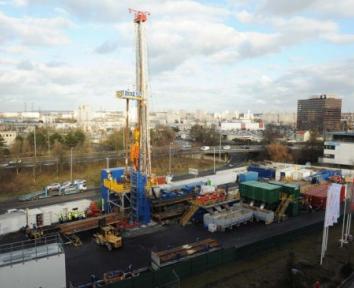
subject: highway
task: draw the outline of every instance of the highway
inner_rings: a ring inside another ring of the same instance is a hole
[[[0,203],[0,214],[4,213],[10,209],[21,209],[34,208],[42,206],[58,204],[70,201],[73,201],[83,199],[88,199],[93,200],[98,199],[99,195],[99,188],[91,188],[87,190],[87,191],[75,194],[59,196],[55,196],[36,200],[28,201],[21,201],[16,198],[5,201]]]
[[[10,209],[19,209],[34,208],[42,206],[51,205],[57,204],[65,202],[83,199],[89,199],[93,200],[98,199],[99,195],[99,187],[93,187],[84,192],[75,194],[59,196],[55,196],[47,198],[29,201],[21,201],[16,198],[0,202],[0,214],[4,213]],[[232,153],[229,161],[222,166],[217,168],[216,171],[219,171],[241,166],[248,159],[244,153]],[[189,174],[184,174],[182,175],[177,175],[173,177],[173,181],[183,180],[195,177]],[[199,176],[213,175],[213,169],[209,169],[207,170],[199,171]]]
[[[168,156],[171,151],[172,156],[176,154],[183,155],[208,154],[217,154],[221,153],[223,154],[244,153],[259,152],[264,150],[264,145],[251,145],[247,146],[243,145],[233,145],[228,149],[223,149],[223,146],[213,146],[208,146],[209,150],[202,150],[201,147],[196,147],[185,149],[178,147],[173,147],[170,152],[169,147],[165,147],[153,148],[152,153],[152,158],[158,158]],[[73,163],[88,163],[104,161],[108,158],[112,161],[119,159],[124,160],[125,151],[123,150],[118,152],[116,151],[94,152],[94,153],[73,155]],[[17,159],[13,158],[8,158],[0,162],[0,167],[8,169],[25,168],[29,168],[33,167],[35,162],[33,157],[21,157],[17,165],[16,163]],[[37,156],[37,166],[41,165],[44,166],[53,166],[58,164],[57,158],[50,156]],[[64,158],[63,164],[70,164],[70,155]]]

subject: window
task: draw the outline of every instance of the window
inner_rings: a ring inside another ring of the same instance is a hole
[[[335,157],[335,155],[331,154],[324,154],[323,158],[324,157],[325,158],[334,159]]]
[[[324,149],[331,150],[335,150],[335,146],[333,145],[324,145]]]

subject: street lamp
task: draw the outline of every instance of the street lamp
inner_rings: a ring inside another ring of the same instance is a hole
[[[110,160],[110,159],[108,156],[106,159],[106,165],[108,170],[109,168],[110,164],[109,166]]]
[[[215,155],[215,146],[213,149],[214,154],[213,152],[213,156],[214,156],[213,158],[214,162],[213,160],[214,166],[214,175],[216,172],[216,168]]]
[[[37,156],[37,152],[36,135],[36,126],[34,125],[33,135],[34,139],[34,159],[33,174],[34,182],[36,182],[36,170]]]
[[[73,147],[71,147],[70,154],[70,160],[71,158],[70,163],[70,172],[71,182],[73,182]]]
[[[170,142],[169,147],[169,175],[173,174],[172,173],[171,171],[172,167],[172,157],[171,159],[172,146],[173,142]]]
[[[219,137],[219,161],[221,161],[221,128],[220,126]]]

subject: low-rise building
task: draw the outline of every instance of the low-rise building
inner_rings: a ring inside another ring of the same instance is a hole
[[[306,130],[308,131],[296,131],[296,142],[306,142],[310,140],[311,136],[311,135],[310,131]]]
[[[14,143],[17,136],[17,132],[15,131],[0,131],[0,136],[4,139],[6,146],[9,146],[13,144]]]
[[[242,119],[242,120],[229,121],[221,122],[220,127],[220,129],[225,131],[240,130],[264,130],[264,126],[263,122],[255,122],[251,120],[246,119]]]
[[[319,162],[326,164],[349,165],[354,167],[354,132],[334,132],[328,135],[328,139],[324,143],[323,157],[319,158]]]

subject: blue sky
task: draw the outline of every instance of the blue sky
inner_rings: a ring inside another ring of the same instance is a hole
[[[64,0],[60,1],[38,0],[26,0],[6,1],[0,0],[0,89],[1,111],[17,111],[33,106],[42,110],[74,109],[81,104],[89,104],[94,109],[121,109],[124,105],[114,98],[114,91],[134,87],[135,76],[134,25],[127,8],[147,10],[152,14],[146,24],[148,44],[152,110],[183,109],[192,110],[199,109],[215,112],[229,110],[263,112],[296,111],[296,100],[323,93],[343,98],[343,111],[354,111],[354,0],[240,0],[210,1],[168,0],[134,1],[98,0]]]

